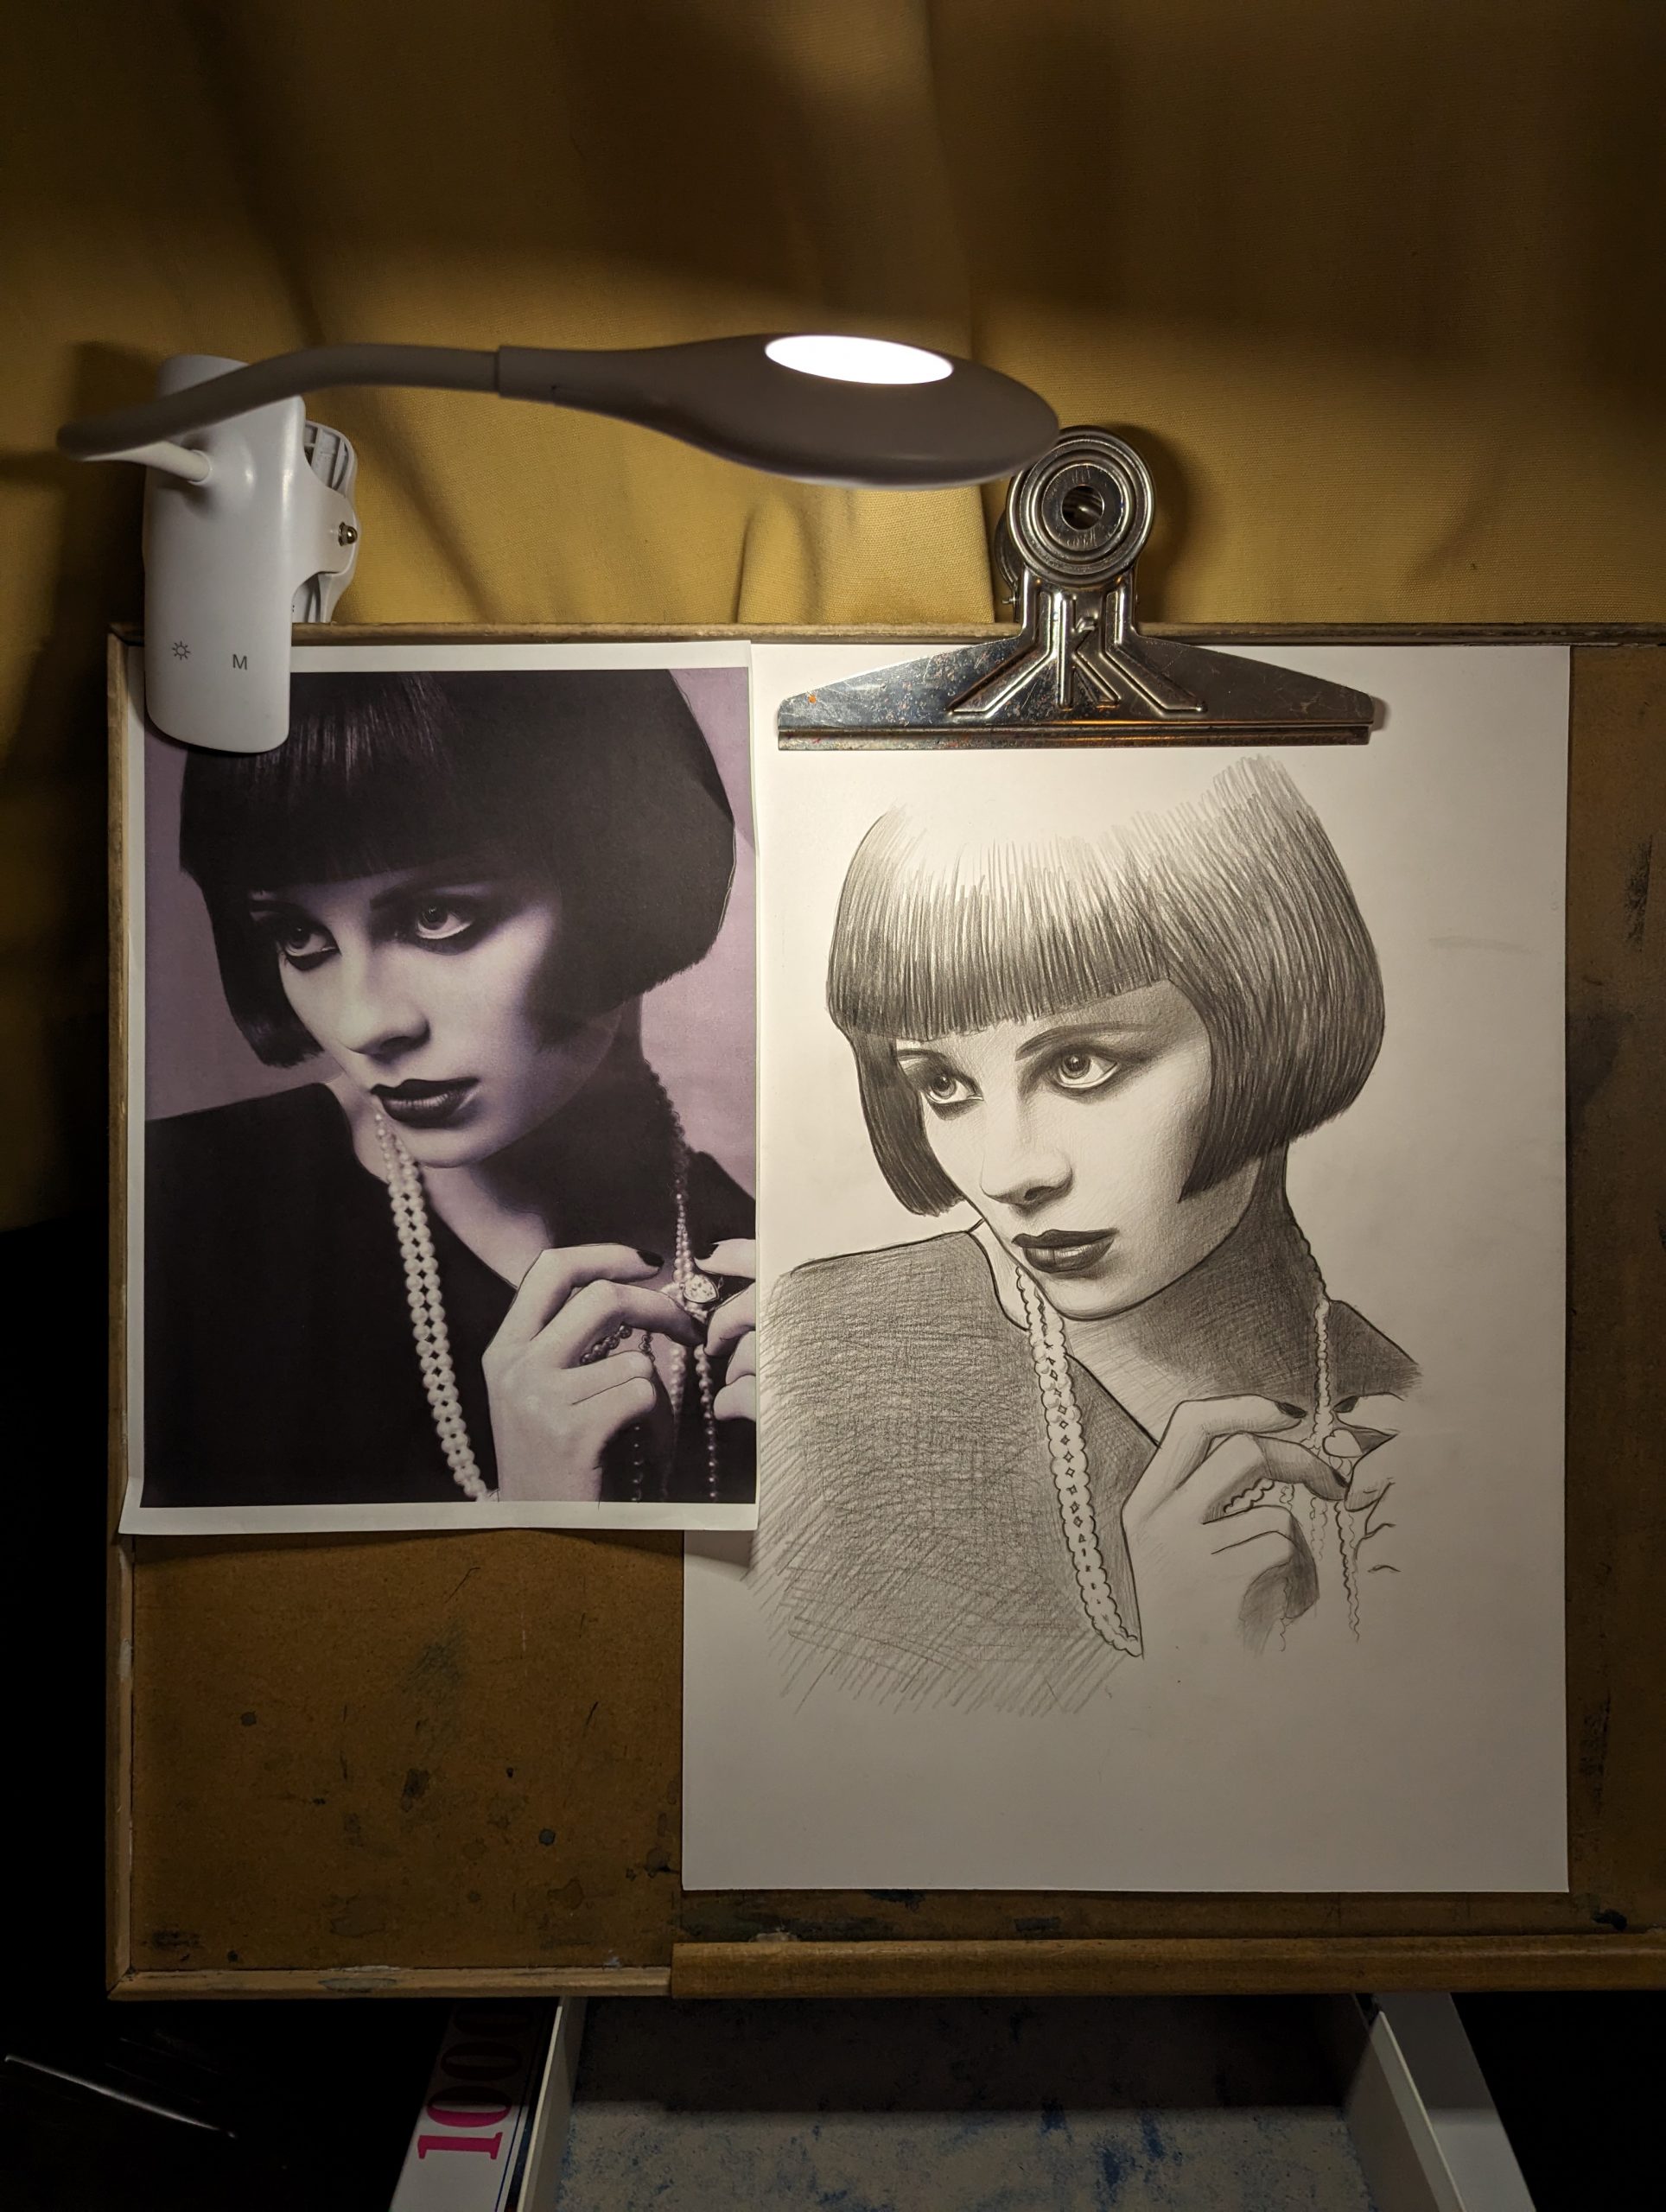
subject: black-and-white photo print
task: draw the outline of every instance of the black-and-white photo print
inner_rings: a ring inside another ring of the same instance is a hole
[[[599,665],[600,649],[460,648],[417,667],[392,648],[322,649],[297,658],[289,737],[272,753],[244,756],[182,748],[130,720],[129,912],[144,923],[135,973],[130,1103],[130,1475],[124,1526],[145,1529],[748,1525],[755,1498],[753,899],[746,665],[733,647],[636,650],[630,665]]]

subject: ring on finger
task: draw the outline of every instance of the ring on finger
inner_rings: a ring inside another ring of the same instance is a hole
[[[708,1319],[721,1301],[723,1295],[720,1284],[700,1270],[695,1268],[682,1285],[674,1287],[671,1294],[695,1319]]]

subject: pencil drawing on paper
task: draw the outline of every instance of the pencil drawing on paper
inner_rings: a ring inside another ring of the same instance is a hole
[[[1282,765],[1249,755],[1213,777],[1199,796],[1110,827],[1025,817],[1010,785],[986,808],[906,807],[874,821],[848,867],[828,952],[827,1008],[852,1051],[872,1153],[897,1199],[925,1217],[970,1203],[976,1221],[920,1240],[810,1261],[775,1286],[765,1341],[764,1584],[792,1691],[823,1680],[865,1696],[1040,1711],[1080,1706],[1119,1668],[1204,1643],[1255,1654],[1286,1647],[1321,1616],[1343,1636],[1370,1637],[1375,1579],[1390,1576],[1395,1413],[1417,1379],[1414,1359],[1331,1290],[1286,1194],[1288,1147],[1350,1107],[1370,1074],[1385,1031],[1383,986],[1372,941],[1329,836]]]

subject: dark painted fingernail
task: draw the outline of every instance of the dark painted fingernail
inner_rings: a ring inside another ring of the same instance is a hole
[[[1281,1402],[1274,1402],[1280,1410],[1294,1419],[1304,1417],[1305,1409],[1299,1406]]]
[[[645,1264],[657,1269],[663,1267],[664,1263],[663,1256],[658,1253],[645,1248],[637,1248],[639,1256]]]

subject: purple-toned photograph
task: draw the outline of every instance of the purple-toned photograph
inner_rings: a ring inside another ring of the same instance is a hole
[[[144,918],[130,1084],[130,1529],[212,1531],[522,1525],[601,1527],[749,1526],[755,1500],[754,1161],[754,963],[747,673],[734,654],[684,667],[671,645],[599,667],[597,649],[453,648],[413,667],[414,651],[322,648],[297,658],[289,737],[272,753],[237,756],[183,747],[130,718],[129,911]]]

